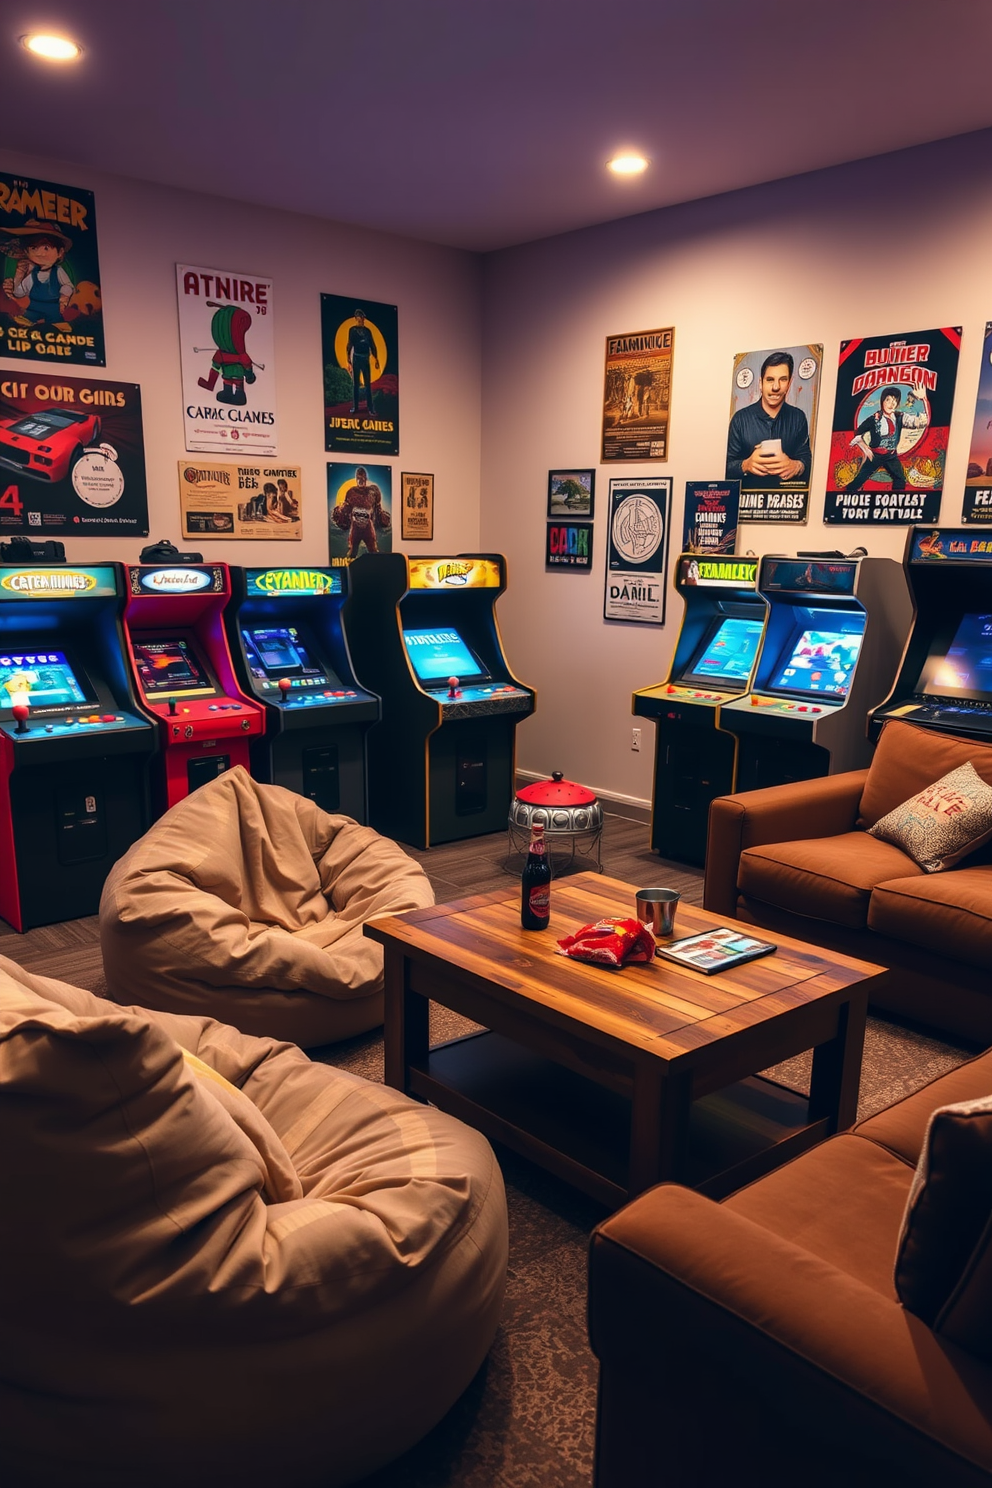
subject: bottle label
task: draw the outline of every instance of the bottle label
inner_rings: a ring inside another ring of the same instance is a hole
[[[542,917],[550,914],[550,886],[545,884],[533,887],[530,891],[528,901],[530,912],[536,916]]]

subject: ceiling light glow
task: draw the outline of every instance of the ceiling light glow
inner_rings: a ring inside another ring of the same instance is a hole
[[[33,54],[49,61],[65,62],[78,59],[82,53],[82,47],[68,38],[46,33],[33,33],[21,37],[22,45]]]
[[[624,153],[616,156],[608,162],[608,169],[617,176],[628,177],[640,175],[647,169],[649,162],[646,158],[638,154],[630,153]]]

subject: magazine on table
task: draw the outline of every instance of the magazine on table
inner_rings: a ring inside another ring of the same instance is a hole
[[[656,947],[656,955],[707,975],[714,974],[774,952],[776,945],[727,927],[720,927],[713,930],[678,939]]]

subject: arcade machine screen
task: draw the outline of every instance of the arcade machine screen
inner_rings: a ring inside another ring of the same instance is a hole
[[[449,628],[436,630],[426,629],[405,629],[403,635],[408,655],[418,680],[428,686],[447,682],[450,676],[456,675],[462,683],[476,683],[490,680],[488,673],[457,631]]]
[[[860,612],[849,612],[840,620],[836,611],[804,609],[797,629],[779,660],[784,661],[773,674],[768,685],[769,690],[819,697],[840,701],[846,697],[862,643],[866,616]]]
[[[683,680],[702,683],[718,681],[747,683],[764,628],[764,620],[725,616],[718,619],[682,675]]]
[[[213,696],[219,691],[212,681],[204,663],[189,640],[182,638],[156,640],[132,640],[132,648],[141,687],[146,697],[152,701],[176,697]]]
[[[341,682],[335,673],[317,658],[312,642],[294,626],[245,629],[242,633],[249,670],[264,691],[277,689],[279,680],[287,677],[295,687],[341,688]]]
[[[986,699],[992,699],[992,614],[969,613],[963,616],[949,645],[939,637],[935,641],[924,667],[917,689],[926,695]]]
[[[30,652],[0,653],[0,708],[12,707],[15,693],[27,692],[30,706],[35,711],[48,708],[62,708],[92,701],[92,695],[80,683],[64,652],[52,650]]]

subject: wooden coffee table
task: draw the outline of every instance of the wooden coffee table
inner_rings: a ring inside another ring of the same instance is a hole
[[[583,873],[553,882],[551,927],[542,933],[521,930],[518,886],[376,920],[364,932],[385,947],[385,1082],[448,1111],[613,1208],[662,1179],[688,1183],[719,1198],[853,1122],[855,1118],[869,984],[882,968],[778,935],[776,953],[709,978],[660,959],[614,971],[555,955],[557,939],[606,914],[632,916],[635,887],[594,873]],[[430,999],[484,1026],[487,1031],[429,1048]],[[814,1050],[809,1099],[755,1073],[808,1049]],[[732,922],[698,908],[679,906],[675,933],[682,936]]]

